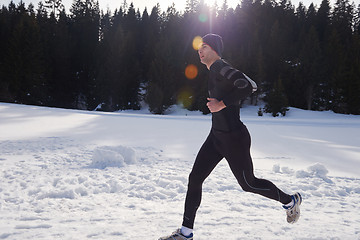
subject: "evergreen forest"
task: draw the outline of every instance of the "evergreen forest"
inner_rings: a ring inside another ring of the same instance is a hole
[[[97,0],[74,0],[70,9],[65,9],[62,0],[45,0],[36,5],[10,2],[8,6],[3,5],[0,9],[0,101],[4,102],[89,110],[114,111],[140,108],[144,101],[152,113],[163,114],[172,104],[181,104],[189,110],[199,110],[207,115],[208,111],[206,106],[208,70],[199,61],[197,52],[193,47],[194,37],[216,32],[224,38],[224,58],[236,68],[245,73],[257,83],[258,89],[247,102],[254,105],[266,104],[263,110],[274,115],[285,114],[288,106],[317,111],[330,110],[337,113],[360,114],[360,5],[348,0],[338,0],[331,6],[328,0],[323,0],[320,5],[305,6],[301,3],[296,7],[288,0],[241,0],[235,9],[228,7],[226,0],[219,5],[209,6],[202,0],[187,0],[185,10],[179,11],[173,6],[162,10],[159,4],[141,12],[131,3],[124,2],[114,11],[100,9]]]

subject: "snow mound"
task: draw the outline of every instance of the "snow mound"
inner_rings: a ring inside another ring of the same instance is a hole
[[[294,170],[288,167],[280,167],[280,164],[277,164],[273,165],[273,172],[277,173],[292,174],[294,173]]]
[[[332,182],[328,177],[327,175],[329,171],[327,169],[325,166],[319,163],[318,163],[308,167],[307,171],[301,170],[296,172],[296,177],[300,178],[304,178],[315,177],[322,179],[326,182],[328,183],[332,183]]]
[[[137,163],[136,154],[135,150],[133,148],[122,146],[103,146],[95,149],[92,158],[92,162],[90,166],[90,167],[100,169],[104,169],[108,167],[123,167],[130,164],[135,164]]]
[[[43,194],[38,197],[37,199],[40,200],[48,198],[57,199],[63,199],[61,198],[68,199],[75,199],[75,192],[72,190],[62,190],[58,191],[51,191]]]
[[[312,165],[307,168],[307,170],[301,170],[295,171],[292,169],[288,167],[282,167],[278,164],[273,165],[273,169],[272,169],[274,173],[280,173],[292,175],[295,173],[296,178],[314,178],[321,179],[326,182],[329,183],[333,183],[331,179],[327,176],[329,172],[327,168],[322,164],[318,163],[317,163],[313,165]]]

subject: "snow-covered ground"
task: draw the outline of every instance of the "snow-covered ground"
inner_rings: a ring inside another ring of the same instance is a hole
[[[0,239],[122,239],[126,240],[155,239],[172,232],[181,225],[184,200],[186,192],[187,178],[198,150],[208,134],[211,124],[211,117],[174,108],[167,116],[150,115],[145,111],[136,112],[132,111],[113,113],[90,112],[0,103]],[[292,108],[286,117],[274,118],[268,115],[257,117],[257,107],[244,107],[241,115],[252,136],[252,152],[256,176],[270,180],[287,193],[300,191],[305,199],[301,207],[302,215],[298,223],[293,225],[286,224],[285,213],[279,203],[253,194],[243,192],[232,175],[224,159],[204,183],[202,204],[198,211],[195,227],[195,240],[218,239],[222,240],[245,239],[360,239],[360,116],[342,115],[326,112],[312,112]]]

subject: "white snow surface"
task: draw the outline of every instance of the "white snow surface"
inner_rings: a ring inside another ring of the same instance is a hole
[[[109,113],[60,109],[0,103],[0,239],[119,239],[130,240],[155,239],[169,234],[181,225],[188,176],[198,150],[204,141],[211,127],[211,115],[205,116],[198,112],[189,112],[175,106],[165,116],[150,115],[147,110]],[[291,108],[286,117],[257,116],[257,107],[247,107],[241,109],[241,118],[248,128],[252,137],[252,154],[256,176],[270,180],[287,193],[301,192],[303,198],[300,221],[292,226],[286,222],[285,212],[279,203],[254,194],[244,192],[237,183],[224,159],[203,184],[203,199],[196,218],[194,234],[196,240],[217,239],[221,240],[250,239],[342,239],[360,239],[360,116],[335,114],[331,112],[314,112]]]

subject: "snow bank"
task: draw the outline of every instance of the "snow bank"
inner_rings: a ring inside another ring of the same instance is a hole
[[[313,165],[312,165],[307,168],[307,170],[301,170],[295,171],[292,169],[288,167],[280,167],[280,164],[275,164],[273,167],[273,172],[276,173],[280,173],[292,175],[295,173],[296,178],[306,179],[307,178],[316,178],[321,179],[328,183],[332,183],[332,182],[327,175],[329,172],[327,168],[323,165],[323,164],[317,163]]]
[[[80,239],[125,240],[156,239],[178,228],[181,224],[188,179],[196,154],[209,132],[211,121],[209,116],[176,115],[177,110],[169,116],[157,116],[135,113],[109,113],[68,110],[0,103],[0,239],[12,240],[33,239]],[[304,200],[301,206],[301,217],[298,223],[290,226],[280,203],[241,190],[226,161],[221,161],[204,183],[202,203],[198,211],[195,226],[196,240],[219,239],[233,240],[248,239],[283,240],[288,239],[360,239],[359,201],[360,197],[360,176],[358,172],[360,155],[360,116],[337,115],[330,113],[320,113],[291,109],[287,117],[274,119],[270,116],[257,117],[257,108],[242,109],[242,118],[249,129],[253,140],[252,149],[256,176],[270,180],[286,193],[300,192]]]
[[[108,167],[123,167],[129,164],[136,164],[137,162],[135,151],[133,148],[122,146],[103,146],[95,149],[92,158],[92,162],[90,166],[91,168],[104,169]]]
[[[327,176],[328,172],[329,172],[325,166],[319,163],[316,164],[309,167],[308,166],[308,171],[300,170],[296,172],[296,177],[299,178],[312,178],[316,177],[321,179],[325,181],[325,182],[332,183],[332,182]]]

